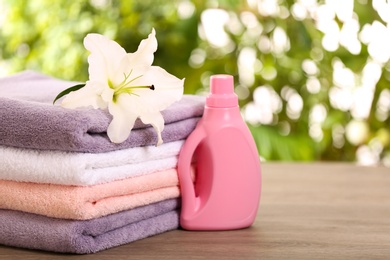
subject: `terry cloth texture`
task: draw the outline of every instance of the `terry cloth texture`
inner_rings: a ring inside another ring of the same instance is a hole
[[[177,169],[170,169],[140,176],[93,186],[70,186],[50,184],[46,184],[0,180],[0,208],[23,211],[57,218],[82,220],[95,218],[110,214],[169,199],[180,197]]]
[[[153,146],[135,147],[103,153],[85,153],[29,149],[18,148],[7,146],[0,146],[0,179],[25,182],[48,183],[55,184],[84,186],[100,184],[122,179],[138,176],[155,172],[174,168],[177,166],[178,156],[184,141],[176,141],[165,143],[157,147]]]
[[[73,220],[57,219],[19,211],[0,209],[0,244],[17,247],[50,251],[57,252],[82,254],[93,253],[128,243],[179,228],[179,216],[178,209],[181,203],[176,199],[171,199],[141,207],[89,220]]]
[[[56,95],[63,90],[78,83],[55,79],[29,70],[18,74],[0,79],[0,145],[28,148],[51,150],[98,153],[140,146],[153,145],[157,144],[157,136],[152,126],[143,124],[140,120],[137,120],[129,138],[121,144],[115,144],[110,141],[106,132],[108,126],[111,121],[111,115],[105,110],[87,108],[73,109],[66,109],[52,103]],[[165,125],[162,135],[164,142],[170,142],[184,139],[192,132],[203,113],[205,98],[200,96],[190,95],[184,95],[182,99],[161,112],[165,121]]]

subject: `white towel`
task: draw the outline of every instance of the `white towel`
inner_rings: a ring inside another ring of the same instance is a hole
[[[175,168],[177,165],[178,155],[184,142],[183,140],[163,144],[157,147],[153,146],[138,147],[97,154],[42,150],[17,148],[5,146],[0,146],[0,179],[16,181],[55,184],[84,186],[100,184],[159,171]]]

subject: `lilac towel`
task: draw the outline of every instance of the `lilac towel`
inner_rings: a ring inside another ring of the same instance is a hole
[[[122,212],[95,219],[84,221],[76,221],[51,218],[39,215],[17,211],[0,209],[0,244],[17,247],[67,253],[85,254],[96,252],[128,243],[178,228],[179,226],[179,216],[178,209],[180,204],[178,200],[172,199]]]
[[[26,71],[18,74],[0,79],[0,145],[28,148],[69,151],[98,153],[139,146],[154,145],[157,140],[157,136],[153,128],[149,125],[144,125],[141,121],[137,120],[129,138],[124,142],[120,144],[111,143],[106,134],[106,130],[111,120],[111,116],[105,111],[94,109],[66,109],[56,105],[52,105],[52,101],[59,92],[77,83],[56,79],[31,71]],[[165,122],[165,127],[162,133],[163,142],[168,142],[185,139],[193,130],[203,113],[205,97],[190,95],[184,95],[182,99],[172,105],[162,112]]]

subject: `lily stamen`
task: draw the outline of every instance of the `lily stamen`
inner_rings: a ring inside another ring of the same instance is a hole
[[[152,90],[156,89],[155,88],[154,85],[150,85],[152,86],[131,86],[124,88],[123,87],[115,91],[114,94],[117,95],[124,93],[131,94],[136,94],[133,91],[136,89],[147,89],[145,88]]]
[[[130,74],[123,73],[124,75],[124,79],[121,83],[116,86],[113,86],[112,82],[110,80],[108,83],[111,88],[115,90],[115,92],[122,90],[124,88],[134,81],[138,79],[144,75],[140,75],[128,81],[127,81],[132,73],[133,72],[133,68],[129,73]]]

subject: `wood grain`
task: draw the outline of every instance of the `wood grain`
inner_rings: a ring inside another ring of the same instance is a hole
[[[294,163],[262,163],[263,183],[262,197],[256,222],[252,227],[243,230],[219,232],[194,232],[179,230],[169,232],[122,246],[91,255],[69,255],[0,246],[0,259],[105,259],[263,259],[390,259],[390,169],[382,167],[361,167],[344,163],[314,163],[310,164]]]

